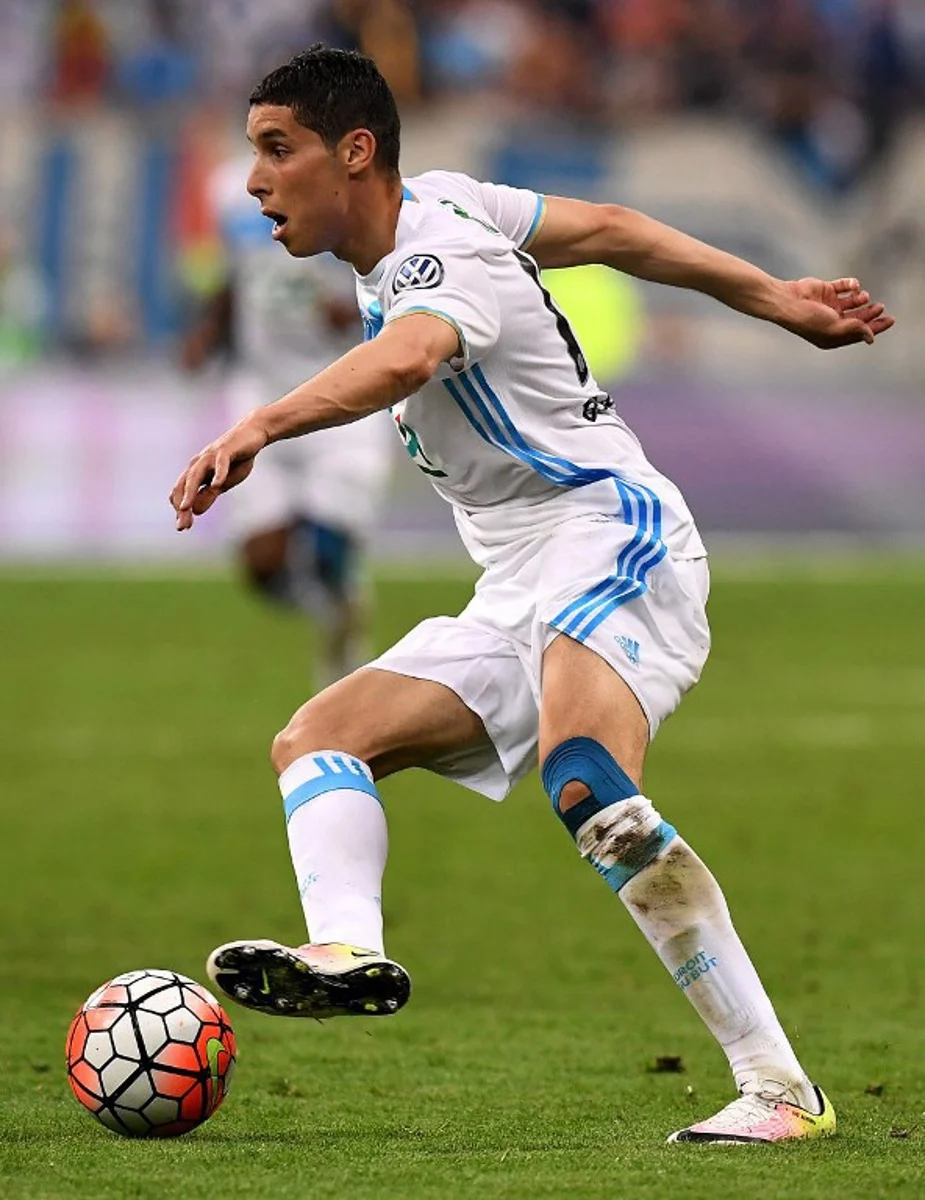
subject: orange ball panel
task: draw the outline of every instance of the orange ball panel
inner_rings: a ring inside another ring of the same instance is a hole
[[[86,1061],[82,1060],[70,1065],[70,1077],[86,1091],[98,1098],[102,1096],[102,1088],[97,1070]]]
[[[90,1032],[104,1031],[109,1029],[122,1014],[124,1010],[120,1007],[100,1008],[92,1007],[84,1010],[85,1019]]]
[[[197,1083],[195,1076],[190,1074],[179,1074],[155,1069],[151,1072],[156,1092],[160,1095],[178,1099],[186,1095]]]
[[[73,1019],[69,1028],[66,1045],[66,1054],[68,1065],[80,1058],[84,1050],[88,1034],[88,1029],[84,1013],[81,1009]]]

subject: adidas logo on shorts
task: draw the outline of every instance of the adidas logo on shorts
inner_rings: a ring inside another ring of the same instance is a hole
[[[622,635],[616,635],[615,640],[625,654],[630,663],[635,666],[640,665],[640,646],[638,641]]]

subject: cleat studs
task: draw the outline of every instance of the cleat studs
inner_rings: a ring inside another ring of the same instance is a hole
[[[390,1013],[395,1012],[399,1006],[397,1001],[393,999],[389,999],[385,1001],[384,1008]]]
[[[256,948],[251,945],[247,945],[240,947],[240,953],[246,957],[253,957],[256,953]]]
[[[381,968],[375,967],[369,967],[366,972],[366,977],[369,979],[378,978],[382,973]]]
[[[276,1010],[282,1012],[289,1011],[293,1006],[292,1001],[285,997],[278,997],[274,1002],[274,1006]]]
[[[234,987],[234,996],[241,1001],[245,1001],[249,999],[251,994],[251,989],[245,985],[239,984]]]
[[[295,960],[293,964],[295,970],[301,973],[309,973],[311,969],[307,963],[302,960]]]
[[[374,1002],[370,1001],[363,1004],[364,1011],[375,1014],[378,1013],[379,1009],[378,1005]]]

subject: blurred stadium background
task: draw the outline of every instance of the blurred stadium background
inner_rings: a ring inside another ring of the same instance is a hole
[[[925,342],[913,332],[925,299],[925,210],[920,197],[925,144],[925,6],[912,0],[259,0],[0,0],[0,542],[5,559],[195,559],[222,554],[221,507],[192,539],[175,538],[164,496],[181,463],[223,423],[221,371],[192,379],[177,370],[177,337],[221,276],[221,254],[206,184],[213,166],[243,144],[247,92],[262,73],[314,39],[363,48],[378,60],[402,102],[405,174],[439,165],[535,188],[634,205],[784,275],[858,273],[873,293],[887,300],[902,324],[878,346],[825,355],[685,292],[590,279],[564,305],[606,347],[604,375],[654,461],[682,485],[705,532],[749,545],[813,535],[894,543],[925,539]],[[449,512],[403,463],[377,545],[384,559],[458,556]]]

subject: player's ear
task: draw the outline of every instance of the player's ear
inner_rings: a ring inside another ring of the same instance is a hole
[[[371,166],[375,158],[377,147],[375,135],[367,129],[357,129],[344,136],[340,144],[339,151],[345,166],[352,175],[358,174]]]

